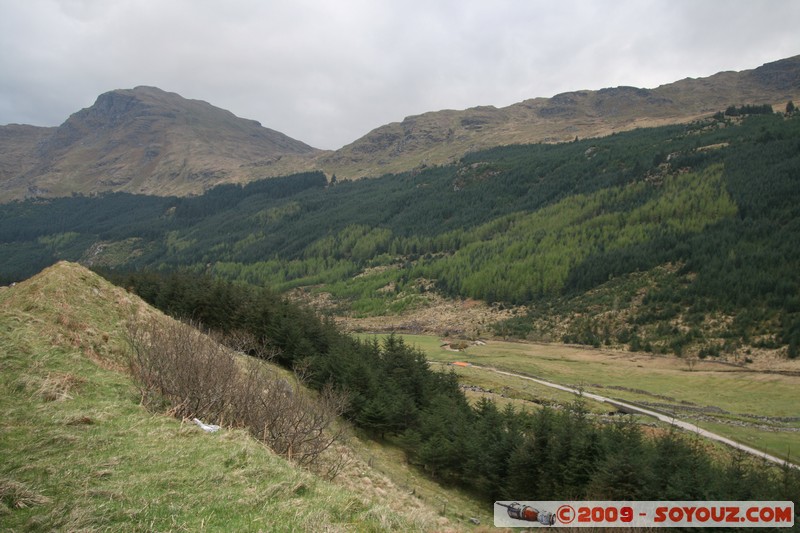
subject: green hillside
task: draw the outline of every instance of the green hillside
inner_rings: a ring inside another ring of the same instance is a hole
[[[159,198],[119,194],[21,202],[0,206],[0,276],[6,281],[21,279],[62,257],[96,267],[118,269],[187,270],[286,291],[298,287],[331,295],[335,313],[359,316],[395,314],[426,305],[430,291],[452,298],[472,298],[528,309],[511,320],[491,326],[499,334],[660,352],[706,356],[773,351],[795,358],[800,342],[800,116],[768,113],[769,108],[749,105],[694,124],[640,130],[568,143],[500,147],[466,155],[457,163],[357,182],[329,180],[317,172],[240,185],[220,186],[194,198]]]

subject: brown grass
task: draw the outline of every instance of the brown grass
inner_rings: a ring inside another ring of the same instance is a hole
[[[87,381],[83,378],[70,373],[53,373],[47,375],[45,379],[41,382],[36,394],[46,401],[61,401],[73,398],[70,393],[74,390],[78,389]]]
[[[487,335],[491,324],[510,318],[516,314],[522,312],[520,308],[508,309],[470,299],[464,300],[449,299],[433,293],[426,293],[425,304],[408,310],[399,315],[366,317],[336,316],[335,320],[340,327],[351,332],[382,332],[393,331],[414,334],[425,334],[471,338]]]
[[[0,478],[0,502],[8,507],[12,509],[22,509],[34,506],[47,504],[51,501],[46,497],[29,488],[23,484],[7,478]]]

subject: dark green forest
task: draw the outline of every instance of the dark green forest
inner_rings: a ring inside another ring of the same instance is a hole
[[[771,466],[732,451],[712,458],[701,439],[672,431],[649,435],[631,417],[621,416],[617,421],[602,423],[590,416],[580,396],[562,409],[546,407],[535,411],[519,410],[510,405],[502,410],[484,397],[472,407],[459,387],[456,374],[431,370],[422,352],[391,335],[382,342],[358,340],[337,330],[332,323],[283,299],[278,293],[191,273],[109,273],[110,278],[171,315],[190,319],[220,333],[246,332],[256,338],[254,354],[270,353],[286,368],[302,369],[310,385],[318,390],[330,384],[350,398],[344,415],[366,434],[404,449],[409,462],[442,483],[459,486],[488,501],[508,499],[683,500],[797,500],[800,495],[800,471]]]
[[[343,312],[365,315],[393,314],[418,304],[430,288],[444,295],[527,307],[530,311],[493,327],[497,334],[684,354],[693,351],[707,357],[748,347],[784,348],[789,357],[797,357],[800,340],[800,116],[766,113],[764,106],[742,106],[694,124],[645,129],[568,143],[500,147],[465,155],[458,163],[360,181],[340,177],[332,184],[319,172],[217,187],[198,197],[180,198],[109,194],[93,197],[30,200],[0,206],[0,283],[24,279],[60,258],[118,270],[187,271],[282,291],[300,287],[331,293]],[[571,322],[567,334],[554,340],[541,326],[543,313],[560,317],[597,315],[613,307],[618,315]]]

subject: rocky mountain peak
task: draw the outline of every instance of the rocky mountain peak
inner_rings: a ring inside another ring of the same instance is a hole
[[[24,143],[31,155],[22,163],[5,164],[0,152],[0,177],[8,177],[0,186],[0,196],[5,190],[15,197],[30,195],[57,196],[76,192],[89,193],[120,191],[153,194],[196,194],[219,183],[244,182],[271,175],[284,175],[310,165],[306,161],[320,153],[315,148],[271,129],[263,127],[256,121],[239,118],[232,113],[200,100],[187,99],[155,87],[139,86],[132,89],[117,89],[100,94],[93,105],[74,113],[62,124]],[[5,126],[8,134],[21,135]]]

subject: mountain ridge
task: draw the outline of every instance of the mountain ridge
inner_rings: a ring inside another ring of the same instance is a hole
[[[652,89],[622,86],[592,90],[578,90],[558,94],[550,98],[532,98],[505,107],[479,106],[460,111],[445,110],[406,117],[403,121],[381,126],[333,153],[321,156],[320,166],[326,170],[354,177],[373,176],[452,162],[469,152],[494,146],[513,144],[567,142],[577,138],[598,137],[639,127],[664,125],[688,122],[710,115],[731,105],[754,103],[780,106],[800,95],[800,56],[794,56],[740,72],[721,72],[705,78],[688,78]]]
[[[335,151],[319,150],[271,129],[200,100],[191,100],[154,87],[141,86],[101,93],[94,105],[76,112],[56,129],[17,125],[0,126],[0,202],[30,197],[123,192],[158,195],[195,195],[222,183],[244,183],[255,180],[317,169],[345,180],[372,177],[450,163],[473,151],[502,145],[567,142],[576,138],[599,137],[636,128],[692,122],[734,105],[767,103],[780,110],[789,100],[800,99],[800,54],[739,72],[727,71],[701,78],[687,78],[652,89],[625,86],[565,92],[549,98],[532,98],[500,108],[488,105],[459,110],[446,109],[411,116],[379,127]]]

